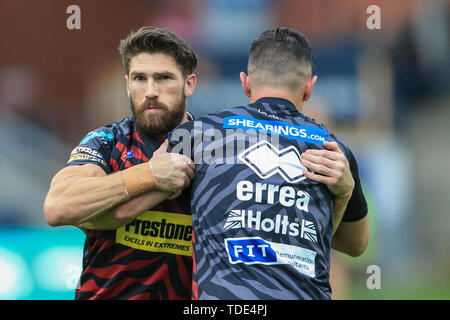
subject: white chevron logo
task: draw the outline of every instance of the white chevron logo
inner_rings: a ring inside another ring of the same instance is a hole
[[[249,167],[262,179],[266,179],[277,173],[279,173],[287,182],[296,183],[307,178],[303,175],[303,171],[308,169],[301,165],[301,157],[299,151],[294,146],[290,146],[284,149],[279,150],[268,141],[264,140],[255,144],[241,153],[239,155],[239,160],[246,164]]]

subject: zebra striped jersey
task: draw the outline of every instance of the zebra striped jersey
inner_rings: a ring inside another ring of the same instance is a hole
[[[300,155],[307,149],[324,149],[323,141],[336,141],[348,159],[355,183],[354,191],[342,221],[356,221],[367,215],[367,204],[361,187],[356,160],[348,147],[324,126],[298,112],[293,104],[287,100],[275,98],[263,98],[249,105],[236,107],[205,116],[179,126],[169,137],[170,150],[191,156],[196,165],[195,178],[192,184],[192,194],[191,207],[193,223],[193,244],[194,256],[193,279],[193,299],[331,299],[331,290],[329,282],[330,257],[333,217],[333,198],[326,185],[305,179]]]

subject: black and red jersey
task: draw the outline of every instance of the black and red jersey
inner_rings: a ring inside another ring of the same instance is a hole
[[[144,212],[132,222],[116,230],[88,230],[84,247],[83,268],[78,289],[76,291],[76,299],[191,299],[192,259],[192,223],[190,213],[190,191],[186,189],[181,196],[174,200],[166,200],[148,211]],[[125,118],[120,122],[114,123],[90,132],[86,136],[72,152],[67,165],[97,164],[108,174],[148,161],[162,143],[141,134],[136,129],[132,119]]]

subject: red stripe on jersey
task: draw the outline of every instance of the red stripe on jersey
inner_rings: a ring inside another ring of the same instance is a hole
[[[138,294],[128,299],[129,300],[150,300],[150,293],[148,292],[143,292],[145,293]]]
[[[98,246],[97,239],[98,238],[99,238],[101,234],[101,231],[95,230],[88,230],[87,234],[87,238],[89,238],[90,242],[89,247],[88,245],[87,249],[90,253],[97,244]]]
[[[192,300],[198,300],[198,286],[197,281],[196,283],[193,279],[192,284]]]
[[[102,232],[103,231],[97,230],[88,230],[88,236],[91,238],[95,238],[100,236]]]
[[[177,295],[173,288],[173,287],[170,282],[170,278],[168,275],[168,267],[166,263],[165,265],[161,266],[147,281],[143,281],[144,284],[150,284],[160,280],[163,279],[165,285],[167,290],[169,299],[176,300],[184,300],[187,298]],[[163,299],[162,295],[159,299]]]
[[[163,280],[166,287],[169,299],[185,299],[187,298],[178,296],[171,286],[168,272],[168,268],[167,264],[164,264],[155,272],[152,275],[139,278],[126,277],[121,279],[121,281],[116,282],[112,284],[107,287],[103,288],[98,287],[94,282],[89,280],[85,283],[89,282],[89,286],[85,286],[87,290],[82,289],[81,291],[85,291],[94,292],[99,296],[93,297],[90,299],[111,299],[115,297],[119,294],[123,292],[129,286],[133,283],[137,283],[147,285],[151,285]],[[148,296],[141,294],[139,294],[142,297],[148,298]],[[126,269],[130,271],[130,263]],[[133,297],[138,300],[138,295]],[[161,300],[165,297],[160,296]]]
[[[192,279],[192,300],[198,300],[198,283],[194,280],[196,279]],[[193,266],[193,272],[197,277],[197,268],[195,256],[194,251],[194,249],[192,250]],[[194,248],[195,242],[195,234],[193,229],[192,234],[192,247]]]
[[[137,260],[129,262],[125,265],[119,264],[115,264],[105,267],[97,268],[90,266],[87,267],[85,273],[92,273],[100,277],[105,279],[109,278],[113,278],[118,275],[118,273],[125,271],[135,271],[141,269],[146,266],[161,259],[162,255],[150,260]]]
[[[124,166],[127,168],[129,168],[133,166],[133,165],[130,161],[126,160]]]
[[[193,266],[193,271],[196,276],[197,274],[197,267],[195,257],[194,250],[192,250]],[[192,231],[192,246],[193,248],[196,242],[195,239],[195,233],[193,229]]]
[[[112,246],[115,244],[115,240],[110,238],[100,237],[96,239],[95,239],[92,244],[88,247],[88,251],[91,252],[95,250],[100,251],[107,249],[107,248]]]
[[[191,277],[190,270],[187,270],[180,256],[176,256],[176,260],[177,262],[178,268],[180,275],[180,277],[185,287],[188,288],[191,284],[189,280]]]
[[[125,152],[127,151],[127,147],[122,143],[121,142],[117,142],[115,146],[120,152],[121,155]]]
[[[101,287],[96,284],[96,282],[92,279],[90,279],[83,283],[82,288],[81,287],[78,291],[78,294],[82,292],[86,292],[93,293],[97,294]],[[88,299],[91,300],[98,299],[98,297],[94,296]]]
[[[133,165],[126,157],[128,150],[126,146],[123,143],[119,142],[114,146],[119,150],[121,157],[122,161],[124,162],[124,166],[125,168],[129,168],[133,166]],[[142,151],[141,150],[137,149],[133,146],[129,149],[136,153],[135,149],[136,150],[139,150],[139,151],[142,155]],[[140,160],[140,157],[136,157],[139,158]],[[127,137],[129,137],[128,135]]]
[[[112,259],[111,258],[110,262],[114,262],[119,259],[128,255],[129,254],[130,254],[136,249],[132,248],[130,248],[118,254]]]
[[[146,162],[150,159],[149,158],[145,156],[141,149],[140,149],[136,146],[132,145],[129,150],[133,151],[134,155],[134,157],[140,159],[145,162]]]
[[[162,278],[168,293],[169,299],[178,299],[182,298],[178,296],[173,289],[173,288],[170,282],[170,277],[164,275],[168,274],[168,267],[165,263],[165,265],[161,266],[152,276],[149,280],[143,282],[146,284],[156,282],[151,278],[155,277],[155,280],[160,281]],[[162,295],[161,297],[160,295],[160,299],[163,299]]]
[[[110,160],[110,164],[113,169],[113,172],[115,172],[119,171],[119,167],[118,163],[115,159],[111,158]]]
[[[145,146],[145,144],[139,135],[137,131],[134,131],[133,134],[133,139],[134,139],[138,141]]]

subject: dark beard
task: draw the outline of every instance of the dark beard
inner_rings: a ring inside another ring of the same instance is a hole
[[[139,108],[138,110],[132,98],[130,96],[130,103],[136,128],[137,128],[139,132],[147,136],[155,138],[164,136],[180,124],[186,112],[186,98],[183,93],[182,95],[176,104],[176,108],[171,111],[164,104],[154,101],[149,102]],[[146,107],[150,105],[159,108],[164,111],[158,114],[146,113]]]

